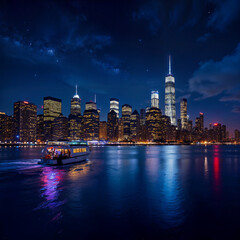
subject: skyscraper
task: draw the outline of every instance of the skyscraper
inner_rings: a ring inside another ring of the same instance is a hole
[[[38,116],[37,114],[37,141],[39,142],[43,142],[45,141],[44,128],[44,118],[43,114],[39,114]]]
[[[35,142],[36,140],[37,119],[37,106],[26,101],[19,101],[14,103],[14,114],[15,132],[15,136],[14,136],[16,141],[25,142]]]
[[[96,102],[90,101],[88,102],[86,102],[85,106],[85,110],[96,110],[97,112],[97,106]]]
[[[83,120],[84,136],[85,141],[86,140],[98,140],[99,138],[99,115],[97,110],[95,109],[84,110]],[[86,103],[85,109],[87,109],[87,104],[89,103]]]
[[[122,107],[122,118],[124,129],[124,136],[123,136],[125,140],[129,140],[130,138],[130,117],[132,113],[132,107],[130,105],[126,104],[125,103]]]
[[[44,97],[44,110],[43,108],[44,114],[44,121],[54,121],[55,118],[59,116],[62,112],[62,101],[59,99],[51,97]]]
[[[175,79],[172,74],[171,71],[171,58],[169,55],[169,72],[165,79],[165,115],[170,117],[171,123],[172,125],[176,126],[176,113],[175,96]]]
[[[151,107],[159,108],[159,92],[157,91],[152,91],[151,94]]]
[[[115,98],[111,98],[110,101],[110,111],[109,111],[110,113],[112,109],[113,110],[116,112],[117,116],[118,119],[119,117],[119,100]]]
[[[146,114],[146,119],[147,135],[148,140],[152,141],[157,140],[159,140],[160,131],[161,121],[161,110],[158,108],[150,108],[148,112]]]
[[[131,140],[134,141],[138,141],[139,134],[140,128],[140,118],[139,114],[137,110],[136,110],[131,114],[130,119],[130,126]]]
[[[185,99],[182,99],[180,104],[181,112],[181,124],[182,130],[186,130],[188,125],[187,110],[187,99],[183,98]]]
[[[100,121],[99,124],[99,140],[107,140],[108,136],[107,138],[107,122],[105,121]]]
[[[146,110],[144,109],[140,109],[140,125],[144,125],[145,124]]]
[[[108,140],[113,141],[117,141],[118,139],[118,122],[117,113],[113,110],[111,110],[108,114],[107,128],[107,132]]]
[[[77,93],[77,84],[76,86],[76,92],[72,99],[71,100],[71,115],[75,115],[76,116],[81,114],[81,100],[78,94]]]
[[[58,140],[62,139],[66,140],[68,137],[68,118],[64,116],[62,114],[54,120],[52,126],[52,140]]]
[[[62,112],[62,101],[59,99],[51,97],[44,97],[44,111],[43,109],[44,115],[44,130],[45,140],[52,140],[52,124],[55,118],[59,117]]]
[[[13,136],[14,130],[14,122],[12,116],[9,116],[2,112],[0,112],[0,142],[10,142],[14,140]]]

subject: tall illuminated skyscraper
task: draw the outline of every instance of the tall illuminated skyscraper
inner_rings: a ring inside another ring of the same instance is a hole
[[[181,110],[180,108],[181,112],[181,125],[183,130],[186,130],[188,125],[187,110],[187,98],[186,100],[185,98],[181,100],[180,106]]]
[[[165,115],[169,117],[170,117],[171,123],[172,125],[176,126],[176,112],[175,95],[175,79],[172,74],[171,71],[171,58],[169,55],[169,72],[165,79]]]
[[[37,106],[33,104],[26,101],[19,101],[14,103],[14,113],[15,133],[15,141],[26,142],[35,142],[36,140],[37,119]]]
[[[44,116],[44,121],[54,121],[55,118],[59,116],[62,112],[62,101],[59,99],[51,97],[44,97],[44,110],[43,108]]]
[[[115,98],[111,98],[110,101],[110,113],[113,109],[116,113],[117,115],[117,118],[119,118],[119,100]]]
[[[71,115],[75,115],[76,116],[81,114],[81,100],[78,94],[77,93],[77,84],[76,86],[76,92],[72,99],[71,100]]]
[[[159,92],[157,91],[152,91],[151,94],[151,107],[159,108]]]
[[[55,118],[59,117],[62,112],[62,101],[59,99],[51,97],[44,97],[44,110],[43,108],[44,116],[44,130],[45,140],[52,140],[52,124],[55,119]]]
[[[97,110],[97,107],[96,102],[90,101],[88,102],[86,102],[85,106],[85,110]]]
[[[129,140],[130,136],[130,117],[132,113],[132,107],[130,105],[126,104],[125,103],[122,107],[122,119],[124,128],[124,132],[123,136],[125,140]]]

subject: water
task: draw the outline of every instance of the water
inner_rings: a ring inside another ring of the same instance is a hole
[[[240,217],[240,146],[217,146],[126,146],[100,147],[92,148],[92,152],[87,163],[56,167],[43,167],[37,164],[42,149],[38,147],[26,148],[0,148],[0,239],[198,239],[240,239],[239,221]]]

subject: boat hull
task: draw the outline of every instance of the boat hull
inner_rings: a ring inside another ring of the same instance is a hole
[[[81,162],[87,160],[87,159],[89,155],[89,154],[90,153],[78,156],[68,158],[60,159],[41,159],[40,164],[51,165],[63,165],[75,163]]]

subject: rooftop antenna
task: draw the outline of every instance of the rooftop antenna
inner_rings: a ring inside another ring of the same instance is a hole
[[[76,85],[76,96],[77,94],[77,83]]]
[[[171,75],[171,55],[169,55],[169,75]]]
[[[96,104],[96,93],[94,97],[94,101]]]

